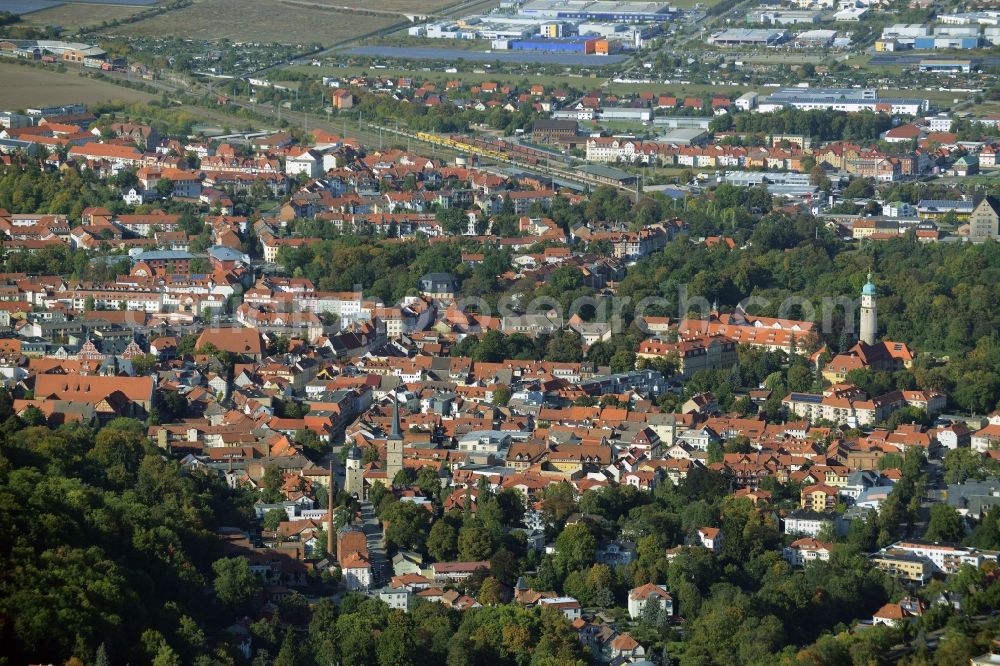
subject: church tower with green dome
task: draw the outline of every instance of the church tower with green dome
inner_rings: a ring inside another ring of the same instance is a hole
[[[860,340],[868,345],[874,345],[876,341],[877,327],[876,290],[871,271],[869,272],[867,283],[862,287],[861,301],[860,324]]]

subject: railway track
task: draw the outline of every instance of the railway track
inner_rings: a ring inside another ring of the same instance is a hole
[[[629,194],[636,193],[633,189],[611,183],[568,168],[561,168],[553,166],[550,159],[545,162],[538,160],[529,160],[527,156],[519,156],[501,148],[491,149],[466,138],[456,138],[425,132],[413,132],[369,123],[368,127],[377,131],[386,132],[424,143],[453,150],[460,154],[474,155],[488,159],[501,164],[506,164],[527,171],[589,186],[602,186],[609,185]]]

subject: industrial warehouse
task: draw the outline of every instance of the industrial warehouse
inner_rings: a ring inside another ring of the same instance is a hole
[[[653,2],[621,2],[578,0],[536,0],[519,8],[518,13],[524,16],[535,16],[548,19],[577,19],[607,21],[645,22],[663,21],[669,18],[671,11],[669,4]]]
[[[620,51],[642,48],[644,41],[660,33],[662,25],[674,15],[667,3],[641,2],[617,2],[578,0],[537,0],[526,4],[506,2],[490,13],[427,23],[409,28],[409,36],[439,39],[488,40],[494,50],[525,50],[545,52],[606,55]]]

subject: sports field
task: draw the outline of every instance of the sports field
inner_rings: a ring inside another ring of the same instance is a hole
[[[117,100],[130,102],[151,100],[155,97],[147,93],[80,76],[73,70],[62,73],[51,70],[17,65],[9,63],[0,63],[0,108],[12,110],[35,106],[41,106],[74,103],[89,104]]]

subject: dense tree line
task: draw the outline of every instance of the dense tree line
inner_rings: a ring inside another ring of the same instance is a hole
[[[731,130],[742,133],[785,134],[801,135],[824,141],[834,141],[841,140],[866,143],[878,141],[881,134],[892,127],[890,115],[870,112],[851,113],[829,110],[802,110],[790,108],[779,111],[766,113],[743,113],[727,114],[714,121],[713,130]]]
[[[71,169],[56,171],[43,171],[36,162],[30,162],[25,169],[10,167],[0,170],[0,207],[12,212],[33,213],[66,214],[74,221],[79,221],[83,211],[86,207],[101,206],[120,212],[128,209],[123,201],[90,170],[78,171]]]
[[[29,425],[11,413],[9,397],[0,400],[0,495],[2,530],[0,553],[4,575],[0,577],[0,625],[7,659],[12,663],[63,662],[72,657],[92,664],[99,649],[115,663],[149,663],[162,654],[172,653],[190,663],[196,655],[210,652],[200,625],[217,631],[219,622],[230,616],[219,601],[205,592],[219,543],[213,532],[219,525],[245,525],[250,503],[241,493],[234,493],[218,477],[184,473],[147,444],[144,424],[128,419],[115,420],[97,432],[78,425],[54,429]]]
[[[429,272],[454,272],[461,264],[461,246],[457,243],[384,243],[374,239],[346,235],[296,248],[281,248],[277,260],[293,275],[310,278],[319,289],[345,291],[361,288],[390,304],[408,293],[415,293],[421,276]]]
[[[350,111],[359,112],[363,118],[372,119],[391,125],[397,122],[409,131],[429,131],[451,133],[468,131],[471,125],[486,125],[492,128],[502,130],[508,134],[513,134],[514,130],[531,126],[534,120],[541,116],[528,104],[522,104],[517,111],[510,111],[499,105],[487,110],[480,111],[470,106],[460,108],[450,103],[427,106],[418,102],[398,101],[389,96],[361,93],[360,102]]]

